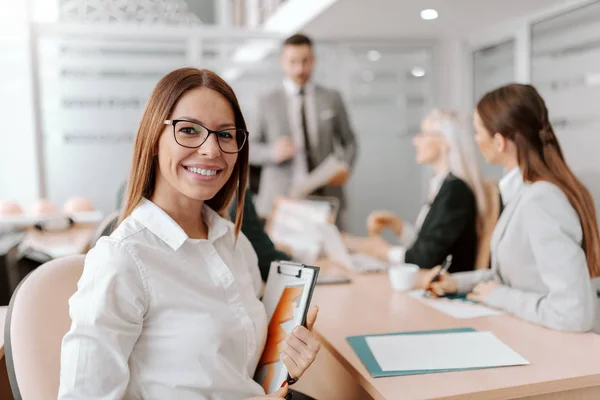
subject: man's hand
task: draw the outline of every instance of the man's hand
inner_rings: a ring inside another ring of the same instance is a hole
[[[275,143],[273,147],[274,157],[276,163],[280,164],[291,159],[295,156],[296,152],[296,148],[293,140],[289,137],[285,136],[278,139]]]
[[[333,186],[341,186],[345,184],[348,180],[350,175],[349,170],[346,168],[342,168],[344,169],[341,169],[329,180],[328,185]]]

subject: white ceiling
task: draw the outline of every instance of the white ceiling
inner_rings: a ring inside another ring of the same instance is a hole
[[[338,0],[335,4],[326,10],[304,28],[304,32],[319,38],[373,38],[380,37],[425,38],[439,38],[451,36],[462,36],[485,29],[491,26],[504,23],[514,18],[528,15],[566,1],[564,0]],[[431,21],[423,21],[420,17],[420,11],[426,8],[435,8],[439,13],[439,19]]]

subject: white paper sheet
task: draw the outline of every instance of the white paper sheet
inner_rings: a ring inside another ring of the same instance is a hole
[[[428,298],[424,297],[424,290],[410,291],[410,296],[417,299],[431,307],[445,314],[458,319],[467,319],[494,316],[504,314],[504,312],[487,307],[483,305],[465,301],[460,299],[450,300],[442,298],[436,299]]]
[[[529,362],[501,341],[492,332],[463,332],[461,333],[423,334],[389,335],[383,336],[367,337],[366,341],[380,368],[384,371],[442,370],[498,367],[522,365],[527,365]]]
[[[332,155],[330,155],[309,174],[304,180],[293,187],[290,191],[290,197],[300,198],[304,197],[322,187],[327,186],[333,177],[349,169],[348,165],[339,160]]]

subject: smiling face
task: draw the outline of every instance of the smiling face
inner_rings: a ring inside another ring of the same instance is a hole
[[[210,134],[205,142],[198,148],[187,148],[180,145],[175,138],[173,125],[166,125],[158,141],[158,162],[155,195],[168,198],[189,199],[203,202],[212,198],[223,188],[229,179],[235,167],[238,155],[222,152],[215,134]],[[227,99],[217,92],[211,89],[201,87],[186,92],[176,104],[169,118],[173,120],[188,120],[196,122],[211,130],[218,131],[235,127],[235,118],[233,110]],[[193,124],[184,124],[178,123],[175,128],[177,136],[190,135]]]

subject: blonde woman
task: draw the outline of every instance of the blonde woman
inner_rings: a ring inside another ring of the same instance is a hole
[[[453,256],[450,271],[473,271],[477,253],[477,224],[487,208],[479,169],[476,161],[475,144],[471,135],[457,113],[434,110],[421,123],[421,132],[413,138],[417,164],[431,166],[435,174],[430,183],[427,203],[423,206],[414,226],[389,211],[376,211],[369,215],[367,222],[369,238],[355,241],[351,239],[347,242],[356,250],[376,256],[391,263],[413,263],[424,269],[430,269],[442,263],[449,254]],[[385,241],[379,234],[386,228],[390,228],[398,238],[399,244],[393,245]]]
[[[222,79],[210,71],[184,68],[172,72],[159,81],[148,102],[135,141],[132,167],[120,225],[111,236],[102,238],[86,257],[84,271],[75,294],[70,301],[71,329],[63,339],[59,399],[241,399],[267,397],[259,384],[252,379],[265,344],[267,325],[265,309],[258,298],[261,281],[256,255],[246,236],[239,234],[242,220],[248,167],[247,131],[235,94]],[[282,360],[293,378],[300,377],[316,356],[320,346],[310,330],[316,318],[316,309],[312,309],[307,319],[308,328],[296,327],[283,346]],[[220,216],[238,191],[235,225]],[[288,391],[285,386],[271,398],[283,399]]]

